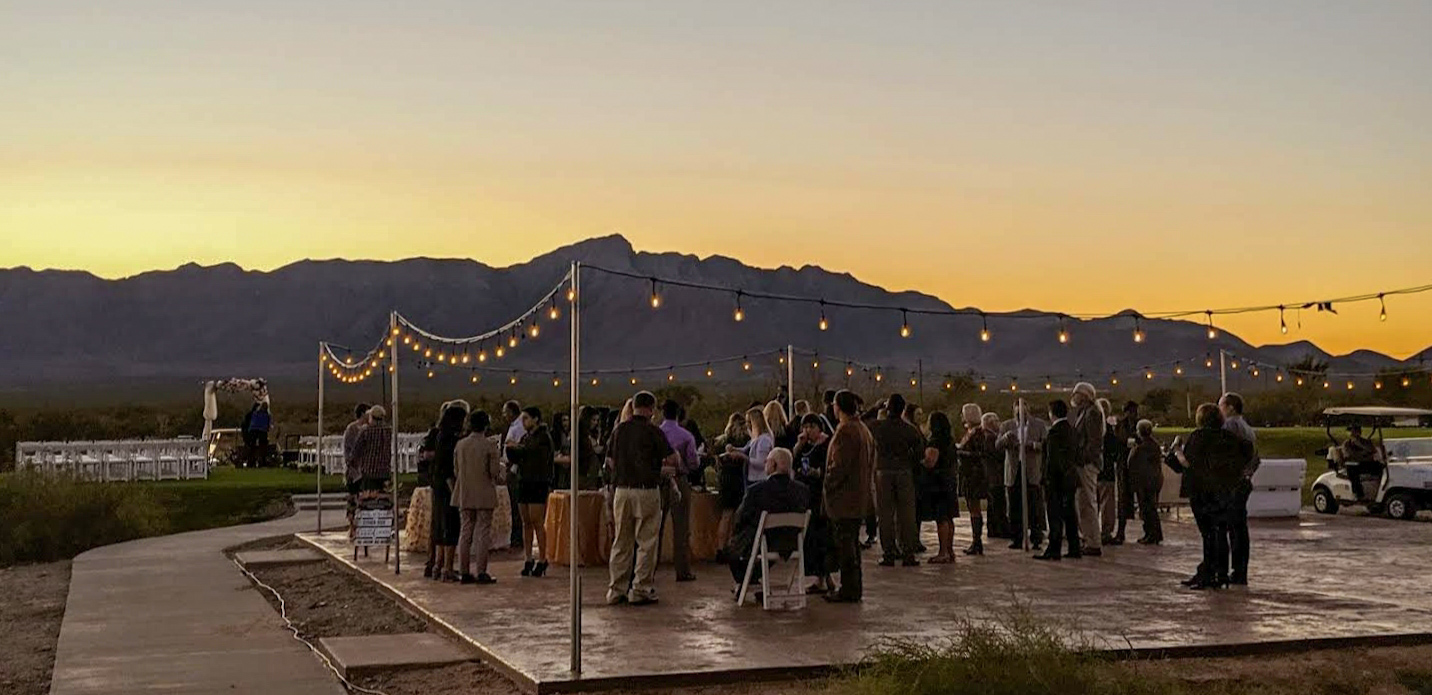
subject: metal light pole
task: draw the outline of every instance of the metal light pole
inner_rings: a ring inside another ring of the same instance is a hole
[[[317,417],[317,439],[315,459],[317,463],[316,480],[317,508],[317,524],[316,533],[321,534],[323,529],[322,520],[323,499],[322,495],[323,455],[323,437],[324,391],[325,383],[324,372],[327,353],[325,343],[320,340],[319,348],[317,396],[318,400]]]
[[[391,399],[391,413],[389,414],[392,431],[390,457],[390,471],[392,486],[392,537],[395,575],[400,574],[401,560],[401,548],[398,524],[399,511],[398,504],[400,486],[398,464],[399,440],[399,397],[398,344],[393,338],[398,326],[397,311],[391,311],[390,316],[389,329],[387,339],[391,341],[390,351]]]
[[[1226,351],[1220,348],[1220,383],[1221,391],[1220,395],[1228,393],[1227,376],[1227,355]]]
[[[573,674],[581,674],[581,579],[578,554],[579,522],[579,489],[578,482],[581,465],[580,448],[586,443],[578,440],[580,381],[580,262],[573,262],[570,274],[570,291],[573,299],[570,305],[570,398],[571,446],[569,517],[569,566],[571,663],[569,668]]]
[[[786,415],[788,422],[793,415],[794,389],[794,358],[793,345],[788,344],[786,354],[787,380],[787,399],[785,405]]]
[[[1023,550],[1027,552],[1030,548],[1029,539],[1031,535],[1029,507],[1030,501],[1028,491],[1026,452],[1028,419],[1023,398],[1017,398],[1015,403],[1019,453],[1018,458],[1020,486],[1021,487],[1022,541]]]

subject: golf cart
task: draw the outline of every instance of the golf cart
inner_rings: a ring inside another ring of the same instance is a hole
[[[1363,505],[1370,514],[1387,514],[1390,518],[1408,520],[1414,517],[1419,509],[1432,509],[1432,455],[1418,455],[1419,447],[1394,447],[1403,455],[1389,457],[1387,444],[1383,438],[1383,428],[1403,420],[1425,421],[1432,417],[1432,411],[1406,408],[1380,407],[1337,407],[1325,409],[1322,416],[1331,446],[1317,453],[1326,455],[1330,469],[1313,482],[1313,506],[1318,513],[1335,514],[1342,505]],[[1348,440],[1339,442],[1333,431],[1335,427],[1349,430]],[[1353,430],[1369,431],[1367,438],[1351,442]],[[1417,442],[1421,440],[1392,440],[1392,443]],[[1361,487],[1361,497],[1353,491]],[[1352,476],[1359,476],[1356,486]]]

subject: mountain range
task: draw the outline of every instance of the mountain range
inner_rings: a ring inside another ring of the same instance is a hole
[[[1032,311],[989,315],[992,340],[980,340],[981,316],[909,316],[910,338],[900,338],[901,309],[951,309],[938,298],[914,292],[894,292],[816,267],[757,269],[728,257],[636,252],[627,240],[615,235],[583,241],[511,267],[495,268],[473,260],[414,259],[391,262],[332,260],[298,262],[270,271],[249,271],[232,264],[194,265],[109,281],[83,271],[0,269],[0,377],[13,383],[42,384],[111,378],[202,378],[257,375],[273,379],[313,378],[319,340],[368,349],[385,333],[391,308],[436,335],[470,335],[504,324],[534,305],[562,280],[573,261],[639,276],[631,278],[590,270],[583,274],[583,365],[589,368],[626,369],[761,353],[791,344],[832,356],[832,369],[848,358],[900,373],[922,365],[928,374],[966,371],[1040,379],[1081,373],[1105,379],[1116,370],[1136,378],[1144,365],[1159,365],[1165,375],[1174,360],[1197,360],[1220,348],[1268,364],[1289,364],[1311,355],[1338,371],[1367,372],[1419,366],[1416,356],[1405,362],[1366,349],[1336,357],[1307,342],[1255,347],[1226,331],[1210,342],[1201,323],[1143,319],[1146,342],[1134,343],[1132,313],[1106,319],[1068,322],[1069,344],[1058,343],[1059,315]],[[565,301],[558,302],[564,316],[555,323],[542,318],[544,332],[504,358],[503,367],[563,372],[569,362]],[[819,306],[743,297],[744,321],[733,321],[737,290],[889,306],[882,310],[828,308],[829,331],[817,327]],[[650,276],[732,288],[731,293],[658,285],[662,308],[652,310]]]

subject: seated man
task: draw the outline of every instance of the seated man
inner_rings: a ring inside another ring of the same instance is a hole
[[[768,455],[766,461],[767,479],[749,488],[737,511],[728,552],[733,579],[739,584],[744,578],[762,511],[772,514],[785,513],[803,513],[809,509],[810,492],[807,486],[792,479],[793,455],[789,449],[775,447]],[[768,548],[786,558],[797,550],[799,534],[796,529],[774,529],[767,533]],[[754,581],[759,575],[759,564],[752,576]]]
[[[1361,426],[1353,425],[1348,428],[1349,438],[1342,446],[1345,468],[1355,496],[1359,500],[1364,499],[1364,487],[1361,480],[1362,476],[1381,475],[1381,466],[1378,460],[1378,448],[1370,439],[1363,437]]]

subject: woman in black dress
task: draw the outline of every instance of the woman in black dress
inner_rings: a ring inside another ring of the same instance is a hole
[[[823,431],[823,423],[819,415],[808,413],[801,419],[801,431],[794,450],[794,473],[796,481],[805,484],[810,490],[809,507],[811,515],[803,549],[805,564],[805,575],[816,580],[808,590],[809,594],[828,594],[834,587],[830,576],[833,570],[833,538],[828,517],[824,515],[823,498],[823,486],[830,436]]]
[[[932,564],[946,564],[955,561],[953,546],[954,521],[959,515],[955,444],[950,419],[942,412],[936,411],[929,416],[927,446],[924,453],[922,485],[916,490],[920,522],[934,521],[936,525],[939,542],[939,553],[928,561]]]
[[[983,555],[982,535],[983,529],[983,500],[989,496],[989,484],[984,465],[994,449],[994,438],[981,426],[982,412],[979,405],[971,403],[962,407],[962,420],[965,427],[965,433],[957,448],[958,458],[958,489],[965,499],[970,515],[973,543],[963,552],[967,555]]]
[[[724,454],[726,447],[742,448],[749,443],[750,437],[744,415],[739,411],[729,417],[724,433],[716,438],[713,449],[716,453],[719,466],[718,489],[718,499],[721,512],[717,535],[717,562],[724,562],[726,555],[725,548],[729,542],[735,512],[743,499],[746,485],[744,463],[740,458]]]
[[[451,492],[456,476],[454,454],[456,444],[462,437],[467,410],[457,405],[450,405],[444,409],[438,425],[432,468],[432,484],[434,504],[434,541],[437,546],[437,563],[434,568],[433,576],[447,582],[457,582],[460,578],[454,570],[454,565],[461,523],[459,509],[451,504]]]

